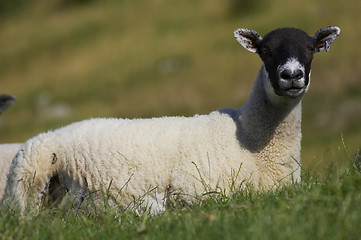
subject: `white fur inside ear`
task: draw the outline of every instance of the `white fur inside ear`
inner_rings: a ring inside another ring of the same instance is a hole
[[[241,28],[234,31],[234,35],[237,41],[246,49],[251,52],[256,53],[257,51],[256,45],[257,41],[261,41],[262,39],[258,33],[254,31],[255,30]]]

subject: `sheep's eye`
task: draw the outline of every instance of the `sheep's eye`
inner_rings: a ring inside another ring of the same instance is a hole
[[[307,48],[309,51],[314,52],[315,49],[313,45],[308,45]]]
[[[261,49],[261,51],[263,54],[267,54],[269,52],[269,48],[267,46],[263,46]]]

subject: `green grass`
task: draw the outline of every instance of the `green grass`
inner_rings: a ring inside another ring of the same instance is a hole
[[[102,238],[111,239],[359,239],[361,232],[358,224],[361,220],[361,209],[359,205],[361,198],[361,174],[353,163],[353,159],[341,157],[336,159],[325,169],[325,173],[317,177],[310,171],[303,172],[303,182],[266,192],[257,192],[253,190],[244,190],[227,197],[220,195],[184,208],[176,207],[153,217],[146,213],[122,212],[118,213],[111,209],[104,209],[94,213],[74,211],[67,209],[50,209],[43,211],[35,217],[28,215],[22,217],[10,214],[5,210],[1,210],[0,231],[2,239],[98,239]],[[342,151],[341,155],[347,155],[346,151]]]

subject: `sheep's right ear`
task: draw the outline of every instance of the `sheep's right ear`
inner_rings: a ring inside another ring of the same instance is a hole
[[[255,31],[250,29],[241,28],[235,31],[234,30],[234,35],[237,41],[246,49],[251,52],[256,53],[257,51],[257,47],[262,40],[261,36]]]
[[[328,27],[322,28],[317,31],[313,36],[314,46],[315,49],[314,52],[319,52],[325,50],[325,51],[329,51],[330,46],[333,41],[339,36],[341,29],[335,26],[330,26]]]
[[[1,95],[0,96],[0,113],[2,112],[9,106],[15,102],[15,97],[9,95],[3,94]]]

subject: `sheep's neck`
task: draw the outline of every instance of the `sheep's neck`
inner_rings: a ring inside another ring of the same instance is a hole
[[[278,153],[272,152],[272,146],[276,144],[280,147],[299,145],[301,140],[301,103],[300,99],[284,99],[277,102],[277,103],[269,98],[266,93],[264,81],[269,81],[264,67],[262,67],[258,75],[252,92],[246,104],[239,109],[239,114],[237,118],[238,130],[238,138],[241,144],[250,151],[254,153],[266,154],[275,158]],[[291,156],[298,160],[299,156]],[[293,155],[297,155],[296,151]]]

